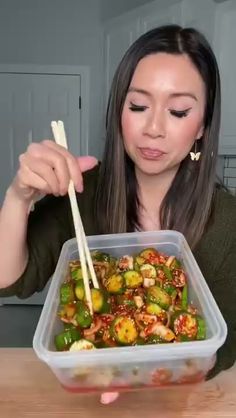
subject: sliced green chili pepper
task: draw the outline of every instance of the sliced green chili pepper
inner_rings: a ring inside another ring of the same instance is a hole
[[[111,274],[115,274],[117,266],[117,259],[114,257],[110,256],[110,260],[108,266],[107,277],[113,275]]]
[[[176,288],[171,284],[167,282],[165,284],[164,282],[163,288],[169,295],[174,296],[172,295],[176,292]]]
[[[182,298],[181,305],[183,310],[186,310],[188,305],[188,291],[187,286],[186,284],[183,288],[182,294]]]
[[[204,319],[199,316],[197,316],[198,329],[196,339],[198,340],[202,340],[206,338],[206,324],[204,320]]]
[[[182,266],[180,261],[176,258],[175,258],[171,264],[171,269],[180,269]]]
[[[167,266],[163,265],[163,271],[166,277],[170,282],[171,280],[172,282],[173,278],[171,271]]]
[[[165,265],[161,264],[155,264],[155,267],[157,271],[159,270],[163,270],[163,266]]]
[[[189,342],[193,340],[193,338],[186,336],[188,335],[183,335],[179,334],[177,337],[177,341],[182,342]]]

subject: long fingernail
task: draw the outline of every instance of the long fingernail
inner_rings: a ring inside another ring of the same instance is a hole
[[[83,191],[83,185],[81,184],[80,183],[77,187],[77,191],[80,193],[84,192]]]
[[[61,196],[65,196],[67,192],[67,189],[65,188],[60,190],[60,194]]]
[[[119,393],[115,392],[110,392],[106,393],[103,393],[101,396],[101,403],[104,404],[108,404],[115,401],[119,396]]]

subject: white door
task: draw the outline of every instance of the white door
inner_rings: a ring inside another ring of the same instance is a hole
[[[7,187],[16,172],[18,165],[18,157],[27,147],[30,142],[36,142],[46,138],[53,138],[50,124],[52,120],[63,120],[67,134],[69,147],[73,153],[79,155],[81,150],[81,142],[80,144],[81,133],[80,90],[80,75],[35,74],[11,73],[0,73],[0,124],[1,128],[0,145],[0,204],[1,204]]]
[[[81,116],[80,101],[81,81],[79,75],[35,74],[11,73],[0,73],[0,125],[1,129],[0,142],[0,204],[1,204],[6,190],[17,169],[18,163],[18,156],[26,149],[28,144],[32,141],[36,142],[46,138],[53,138],[50,124],[52,120],[63,120],[68,138],[68,145],[72,152],[79,155],[81,148]],[[35,294],[26,300],[21,300],[15,297],[0,299],[0,304],[43,304],[50,284],[49,282],[43,292]]]

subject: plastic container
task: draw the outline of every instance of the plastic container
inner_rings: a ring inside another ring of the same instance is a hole
[[[40,359],[47,363],[65,389],[75,392],[126,390],[158,386],[200,382],[205,379],[206,374],[214,365],[217,351],[224,342],[227,334],[227,328],[224,320],[183,235],[174,231],[160,231],[156,232],[142,232],[112,235],[92,236],[88,237],[89,248],[103,250],[115,256],[137,253],[146,247],[153,247],[169,255],[174,255],[180,259],[187,274],[189,290],[189,300],[195,304],[207,322],[207,339],[202,341],[185,342],[143,346],[107,348],[87,351],[71,352],[56,352],[53,341],[55,334],[62,330],[63,326],[57,315],[59,304],[59,288],[65,277],[69,260],[79,258],[75,238],[64,243],[33,340],[33,348]]]

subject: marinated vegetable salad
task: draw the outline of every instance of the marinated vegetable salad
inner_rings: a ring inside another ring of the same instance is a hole
[[[95,271],[100,284],[100,289],[91,288],[91,292],[94,315],[91,316],[85,300],[85,293],[80,260],[70,261],[68,276],[60,288],[60,309],[58,314],[64,325],[64,331],[55,336],[55,346],[58,351],[74,351],[88,349],[147,344],[176,343],[186,341],[206,339],[206,324],[195,308],[188,300],[188,284],[186,274],[180,262],[176,257],[163,254],[152,248],[148,248],[135,255],[126,255],[117,259],[108,254],[93,250],[91,254]]]

